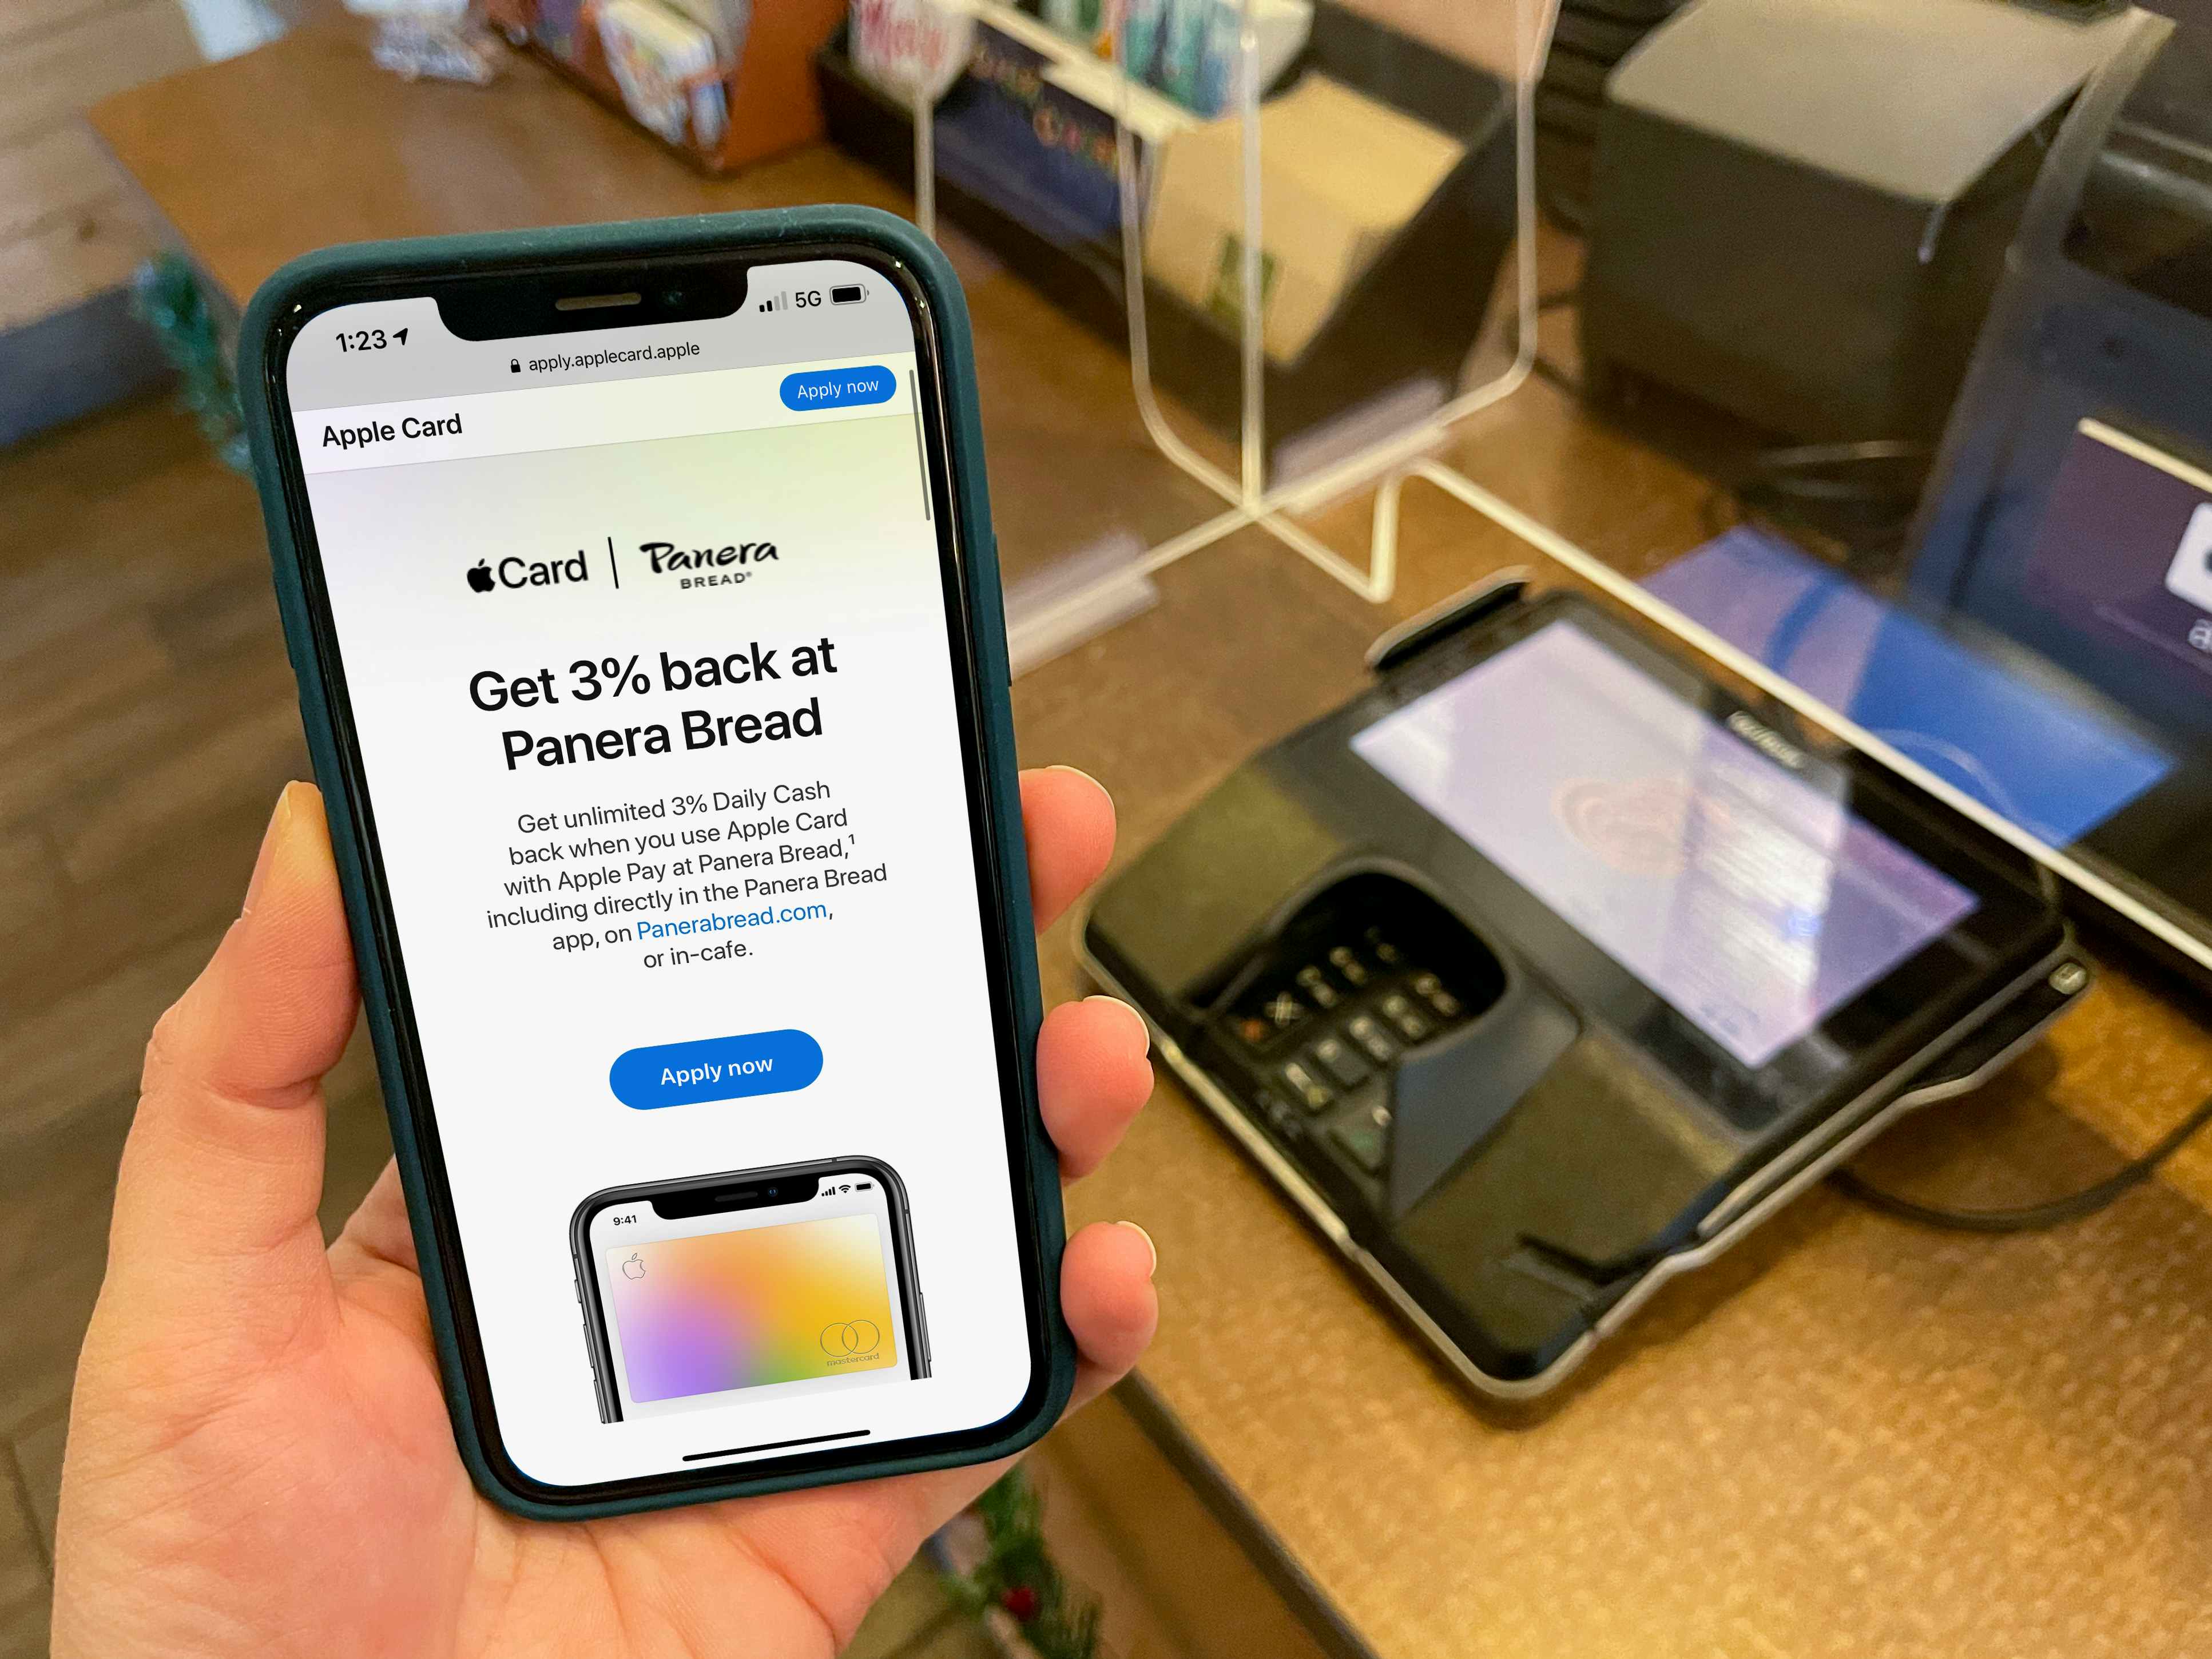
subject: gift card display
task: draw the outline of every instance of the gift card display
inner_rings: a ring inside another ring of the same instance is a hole
[[[599,35],[608,64],[632,117],[671,143],[691,142],[705,149],[719,143],[727,119],[723,86],[711,78],[718,66],[715,44],[708,30],[653,0],[611,0],[599,15]]]

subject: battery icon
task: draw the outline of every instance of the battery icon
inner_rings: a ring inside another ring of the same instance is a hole
[[[856,1184],[854,1189],[857,1191],[866,1191],[872,1190],[872,1183],[863,1182]]]
[[[862,284],[834,285],[830,291],[832,304],[841,306],[861,302],[866,296],[866,289]]]

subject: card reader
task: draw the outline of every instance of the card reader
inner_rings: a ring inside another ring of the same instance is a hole
[[[1849,757],[1839,759],[1575,593],[1531,594],[1517,577],[1467,595],[1380,642],[1371,690],[1241,767],[1102,891],[1082,933],[1091,971],[1144,1012],[1167,1062],[1233,1138],[1468,1382],[1496,1396],[1530,1396],[1554,1387],[1668,1278],[1710,1261],[1907,1109],[1972,1088],[2020,1052],[2087,986],[2089,975],[2034,867],[1966,821]]]

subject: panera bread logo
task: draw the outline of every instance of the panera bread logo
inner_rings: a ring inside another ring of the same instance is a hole
[[[738,585],[749,580],[764,564],[781,562],[781,553],[775,543],[769,541],[732,543],[714,546],[685,547],[670,541],[649,541],[639,544],[639,551],[646,556],[649,574],[672,578],[680,587],[687,589]]]

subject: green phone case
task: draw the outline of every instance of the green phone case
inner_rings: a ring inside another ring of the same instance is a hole
[[[479,1490],[506,1510],[534,1519],[583,1519],[984,1462],[1012,1454],[1039,1438],[1063,1411],[1073,1385],[1077,1354],[1056,1295],[1065,1233],[1056,1156],[1037,1113],[1033,1056],[1042,1013],[1021,818],[1000,584],[988,507],[969,317],[957,279],[939,250],[903,220],[869,208],[827,206],[345,246],[309,254],[281,268],[255,294],[241,325],[239,381],[283,623],[315,775],[325,793],[367,1012],[416,1244],[443,1381],[460,1454]],[[1028,1183],[1016,1196],[1037,1240],[1046,1371],[1036,1410],[989,1444],[946,1452],[889,1455],[844,1468],[752,1476],[672,1493],[581,1501],[550,1500],[517,1487],[489,1457],[479,1404],[467,1388],[450,1273],[430,1210],[426,1174],[400,1053],[398,1012],[375,925],[361,807],[342,753],[303,575],[303,550],[294,524],[307,515],[279,456],[273,340],[279,321],[295,307],[316,307],[349,288],[580,258],[637,260],[664,254],[747,250],[823,242],[866,244],[908,267],[933,309],[945,385],[947,458],[964,537],[963,566],[978,681],[978,714],[998,865],[1025,1112]]]

